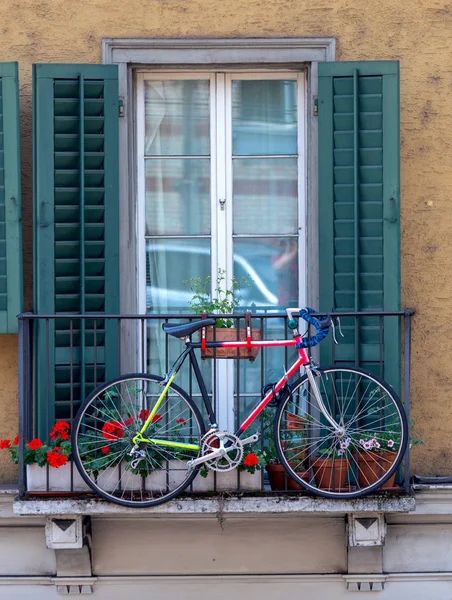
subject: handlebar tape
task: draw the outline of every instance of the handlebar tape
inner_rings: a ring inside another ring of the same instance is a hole
[[[300,317],[308,323],[316,328],[317,332],[315,336],[310,339],[303,337],[301,341],[295,345],[298,348],[311,348],[319,344],[323,339],[327,337],[331,323],[331,317],[329,316],[322,318],[317,318],[311,315],[317,314],[314,309],[307,307],[299,312]]]

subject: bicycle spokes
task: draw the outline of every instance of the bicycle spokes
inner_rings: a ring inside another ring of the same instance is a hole
[[[171,388],[162,398],[162,388],[159,379],[143,376],[117,381],[99,392],[88,402],[78,422],[76,440],[78,460],[84,473],[96,490],[117,500],[133,503],[156,503],[180,489],[194,477],[188,470],[187,463],[200,454],[203,427],[199,414],[187,398]]]
[[[308,378],[304,378],[280,408],[277,415],[279,448],[284,464],[297,481],[302,480],[308,488],[324,495],[356,497],[381,486],[391,477],[402,457],[406,443],[406,431],[403,410],[397,397],[377,379],[358,369],[319,369],[315,379],[316,391]]]

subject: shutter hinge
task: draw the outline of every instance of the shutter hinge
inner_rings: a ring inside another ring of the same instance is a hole
[[[314,116],[318,116],[318,97],[316,96],[314,97],[313,106],[313,114]]]
[[[125,112],[124,101],[122,98],[120,98],[118,104],[118,113],[119,117],[123,117],[125,116]]]

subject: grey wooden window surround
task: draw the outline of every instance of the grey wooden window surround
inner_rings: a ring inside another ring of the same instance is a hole
[[[317,118],[314,114],[314,107],[317,94],[317,67],[319,62],[335,61],[335,38],[292,38],[286,39],[103,39],[103,64],[117,64],[119,69],[119,95],[124,107],[124,118],[120,119],[119,133],[120,147],[120,213],[121,233],[120,270],[122,275],[121,312],[137,312],[136,282],[136,254],[135,250],[136,228],[135,200],[136,196],[136,159],[135,155],[134,86],[135,73],[140,69],[188,70],[228,68],[284,69],[303,70],[307,72],[308,89],[307,94],[307,146],[309,150],[307,158],[307,262],[309,266],[307,277],[308,301],[310,305],[318,306],[318,271],[316,267],[318,254],[317,165]]]

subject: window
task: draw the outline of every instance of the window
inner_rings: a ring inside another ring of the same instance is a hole
[[[141,73],[138,78],[137,138],[138,142],[138,292],[141,312],[187,312],[191,292],[183,283],[190,278],[211,276],[215,280],[218,269],[224,269],[229,277],[248,278],[252,286],[243,291],[242,305],[267,310],[297,305],[305,289],[305,239],[303,234],[305,209],[305,157],[304,72],[267,72],[248,73]]]

